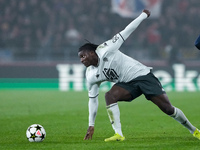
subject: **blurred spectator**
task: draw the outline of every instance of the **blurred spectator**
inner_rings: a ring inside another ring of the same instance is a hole
[[[70,23],[69,27],[65,34],[65,36],[67,40],[68,42],[69,40],[69,45],[75,46],[79,45],[80,39],[81,37],[79,32],[75,27],[73,24],[74,23]]]
[[[68,54],[76,56],[77,47],[83,43],[85,39],[97,44],[100,44],[105,39],[110,39],[110,36],[115,34],[122,29],[133,19],[129,18],[122,18],[115,14],[111,13],[111,1],[107,0],[96,1],[92,0],[11,0],[0,0],[0,49],[4,49],[12,51],[14,54],[29,53],[35,55],[41,55],[36,58],[40,58],[44,55],[49,56],[56,52],[61,52],[66,53],[66,57],[71,58]],[[199,33],[199,29],[200,11],[200,4],[199,0],[164,0],[162,6],[162,13],[160,18],[156,19],[149,19],[146,23],[141,25],[142,30],[138,31],[136,30],[134,34],[134,40],[129,40],[124,44],[127,54],[129,50],[137,53],[136,49],[149,49],[152,59],[158,59],[167,60],[168,58],[163,52],[166,46],[176,47],[183,58],[184,59],[200,59],[194,55],[189,58],[188,55],[184,55],[186,49],[190,49],[194,48],[194,42]],[[176,41],[176,45],[172,42],[174,38]],[[174,55],[171,50],[170,58]]]
[[[171,66],[172,65],[176,63],[181,63],[180,56],[180,54],[178,46],[177,39],[176,37],[172,37],[171,39],[170,37],[170,42],[167,46],[166,44],[165,51],[168,55],[168,62]]]
[[[159,27],[158,23],[156,22],[153,23],[153,24],[149,26],[147,30],[147,34],[148,46],[151,52],[151,57],[153,58],[158,57],[160,48],[159,46],[161,41],[161,35],[158,29]]]

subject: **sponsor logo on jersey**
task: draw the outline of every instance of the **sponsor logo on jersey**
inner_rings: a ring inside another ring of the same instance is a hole
[[[103,73],[108,80],[117,80],[119,77],[114,69],[106,68],[104,68],[103,71]]]
[[[119,38],[116,34],[112,39],[112,42],[115,43]]]

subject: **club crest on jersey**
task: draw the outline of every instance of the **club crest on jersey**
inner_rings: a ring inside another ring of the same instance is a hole
[[[97,79],[99,76],[99,74],[97,74],[96,77]]]
[[[108,80],[117,80],[119,77],[115,71],[114,69],[106,68],[104,68],[103,71],[103,73]]]

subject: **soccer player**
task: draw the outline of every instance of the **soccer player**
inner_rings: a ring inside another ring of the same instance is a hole
[[[195,42],[196,49],[197,47],[200,51],[200,35],[199,35]]]
[[[166,114],[170,116],[187,128],[194,137],[200,139],[200,131],[196,127],[191,124],[184,114],[180,109],[173,106],[170,102],[167,95],[158,79],[155,77],[151,71],[152,68],[148,67],[124,54],[118,50],[123,43],[130,35],[140,24],[144,20],[150,16],[150,12],[147,10],[142,10],[144,11],[123,30],[117,34],[111,39],[99,45],[96,45],[91,43],[87,43],[80,47],[78,54],[80,60],[87,68],[86,73],[86,77],[88,86],[89,104],[88,102],[89,112],[89,126],[86,134],[84,138],[85,140],[92,139],[94,131],[94,125],[98,107],[98,103],[99,87],[102,81],[106,81],[115,82],[111,89],[105,94],[105,96],[107,111],[110,121],[115,132],[114,136],[105,139],[105,141],[121,141],[126,140],[122,132],[120,120],[120,111],[118,106],[118,102],[123,101],[129,102],[133,100],[144,93],[146,99],[152,101],[156,105]]]

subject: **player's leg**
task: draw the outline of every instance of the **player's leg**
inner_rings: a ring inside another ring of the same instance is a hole
[[[141,90],[148,100],[150,100],[155,104],[165,113],[173,118],[180,123],[185,127],[194,135],[195,131],[196,131],[196,127],[193,126],[189,121],[181,110],[171,105],[171,104],[166,93],[163,88],[159,80],[151,73],[150,73],[145,76],[140,78],[141,81],[139,85]],[[196,135],[195,137],[197,137]]]
[[[117,101],[128,101],[132,100],[132,97],[130,93],[125,89],[119,86],[115,85],[111,88],[111,90],[106,93],[105,96],[106,103],[107,107],[107,111],[110,121],[115,132],[115,134],[114,136],[104,140],[107,141],[114,141],[118,140],[119,141],[123,141],[125,139],[122,133],[120,119],[120,112]]]
[[[190,133],[194,134],[194,133],[196,129],[197,128],[193,126],[189,121],[182,111],[180,109],[173,106],[171,104],[169,100],[167,95],[166,94],[162,94],[162,95],[152,97],[151,100],[154,104],[155,104],[165,113],[173,118],[180,123],[190,131]]]
[[[151,97],[150,100],[159,107],[162,111],[168,115],[172,115],[174,112],[174,108],[171,104],[169,100],[167,95],[166,94],[162,94],[160,95]]]
[[[124,88],[121,87],[117,85],[113,85],[113,86],[105,95],[106,105],[108,106],[112,104],[117,103],[119,101],[131,101],[133,98],[130,92]]]

